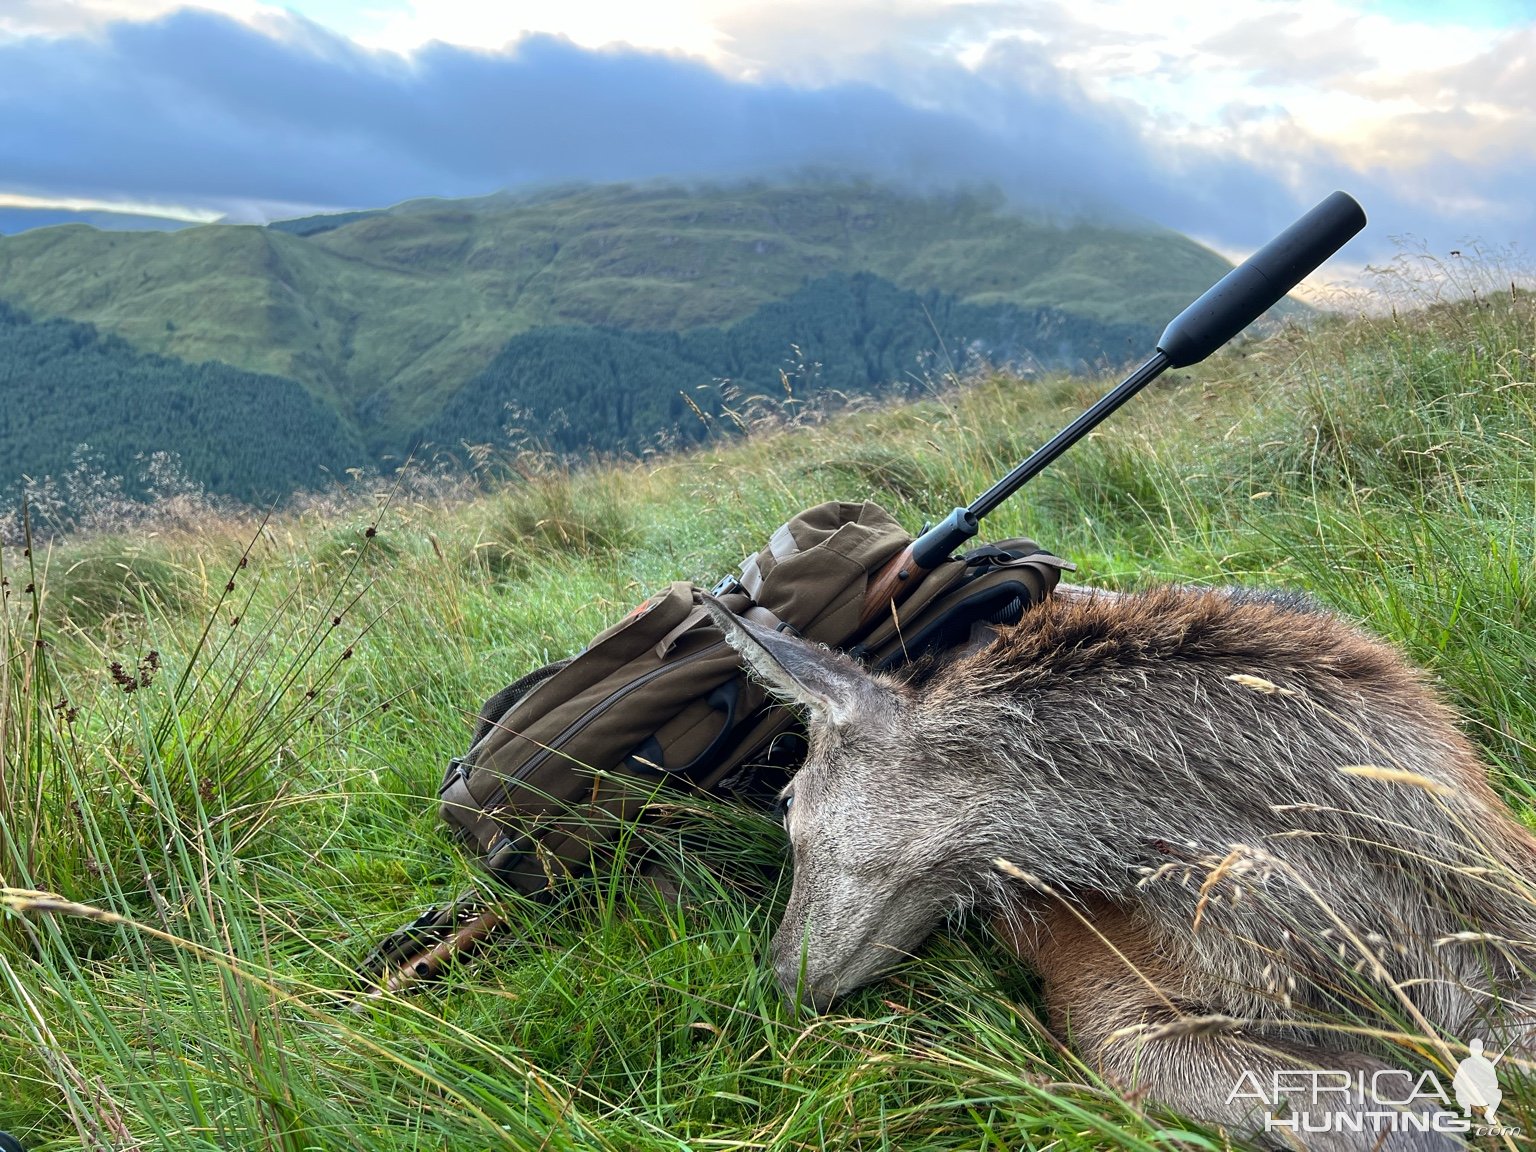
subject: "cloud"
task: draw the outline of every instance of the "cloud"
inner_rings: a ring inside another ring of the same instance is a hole
[[[1419,70],[1404,77],[1400,88],[1414,94],[1412,103],[1391,119],[1397,146],[1411,154],[1446,157],[1475,170],[1484,166],[1485,157],[1530,154],[1536,141],[1536,108],[1529,95],[1536,90],[1536,25],[1512,30],[1491,48],[1464,61]],[[1363,90],[1374,96],[1383,96],[1380,85],[1362,83]]]
[[[295,16],[257,16],[245,24],[210,12],[182,11],[148,22],[110,24],[93,35],[0,40],[0,193],[146,201],[249,211],[251,206],[367,207],[425,195],[471,196],[507,187],[575,181],[727,178],[830,167],[928,186],[992,181],[1022,205],[1136,215],[1190,233],[1233,252],[1254,247],[1335,186],[1352,189],[1386,228],[1460,243],[1457,213],[1475,188],[1492,202],[1488,219],[1516,231],[1492,239],[1528,238],[1533,220],[1519,187],[1532,174],[1528,151],[1459,180],[1436,178],[1447,199],[1438,203],[1391,171],[1357,169],[1271,108],[1232,107],[1244,146],[1234,150],[1158,135],[1161,125],[1128,99],[1087,91],[1045,43],[1020,35],[981,37],[997,5],[955,5],[943,21],[909,1],[882,26],[888,34],[855,78],[820,83],[733,79],[694,57],[621,48],[594,50],[552,36],[530,36],[499,52],[430,43],[410,55],[375,52]],[[979,45],[967,61],[922,50],[946,29]]]
[[[1223,61],[1225,67],[1246,71],[1260,87],[1301,83],[1331,85],[1341,77],[1372,69],[1375,62],[1357,22],[1339,18],[1320,28],[1295,10],[1278,10],[1225,29],[1203,41],[1198,47],[1203,53]]]
[[[153,19],[185,6],[185,0],[6,0],[0,7],[0,40],[9,37],[78,35],[95,31],[104,24],[115,21]],[[198,0],[198,7],[248,18],[266,9],[260,0]]]

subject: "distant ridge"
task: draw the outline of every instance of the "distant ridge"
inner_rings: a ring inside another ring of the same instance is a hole
[[[194,222],[171,217],[104,210],[81,210],[0,206],[0,235],[13,235],[36,229],[71,224],[80,224],[104,231],[174,231],[195,226]]]
[[[386,213],[386,208],[313,215],[270,222],[268,228],[289,233],[298,236],[309,236],[332,230],[357,221]]]
[[[939,355],[1067,370],[1110,369],[1145,351],[1163,323],[1231,267],[1224,259],[1175,232],[1041,218],[1010,210],[995,191],[915,195],[863,182],[692,188],[664,185],[581,186],[463,200],[418,200],[391,208],[306,217],[265,226],[207,225],[160,232],[47,227],[0,239],[0,298],[38,321],[65,318],[122,338],[134,352],[195,365],[215,360],[247,373],[297,384],[345,435],[327,459],[362,465],[393,457],[419,443],[499,442],[508,423],[565,451],[629,449],[707,434],[689,402],[717,409],[721,387],[782,394],[784,369],[801,395],[828,387],[857,392],[915,385]],[[63,360],[34,370],[32,404],[89,400]],[[6,467],[35,474],[36,462],[18,458]]]

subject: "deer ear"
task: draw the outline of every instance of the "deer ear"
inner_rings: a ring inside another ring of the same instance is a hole
[[[848,657],[785,632],[778,631],[739,617],[710,595],[702,597],[713,621],[742,657],[752,675],[783,700],[809,708],[818,719],[837,726],[847,725],[857,714],[861,704],[867,705],[878,697],[888,695],[888,690]]]

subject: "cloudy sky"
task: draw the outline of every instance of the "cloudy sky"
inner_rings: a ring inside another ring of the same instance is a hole
[[[1348,250],[1356,262],[1390,257],[1397,236],[1440,253],[1476,243],[1529,255],[1536,242],[1536,0],[563,0],[296,0],[287,7],[248,0],[0,0],[0,203],[149,207],[197,218],[255,219],[573,180],[730,177],[834,167],[931,186],[991,181],[1022,204],[1135,215],[1184,231],[1235,257],[1245,254],[1333,188],[1350,190],[1367,208],[1373,227]]]

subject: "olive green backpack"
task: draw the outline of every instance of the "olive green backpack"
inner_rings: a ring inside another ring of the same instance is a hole
[[[538,668],[497,693],[484,705],[468,752],[451,761],[439,794],[441,815],[496,879],[527,895],[537,892],[585,866],[654,789],[632,785],[661,781],[710,792],[742,773],[773,739],[796,724],[796,716],[747,677],[736,653],[709,619],[698,586],[679,582],[646,601],[571,658]],[[910,536],[876,504],[828,503],[806,510],[775,531],[767,545],[712,591],[732,612],[851,653],[873,667],[889,667],[964,644],[974,624],[1014,619],[1053,588],[1064,563],[1028,540],[1007,540],[977,549],[930,571],[894,612],[858,635],[869,576],[910,543]]]

